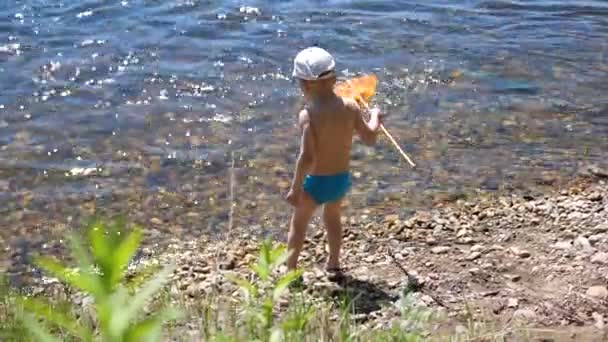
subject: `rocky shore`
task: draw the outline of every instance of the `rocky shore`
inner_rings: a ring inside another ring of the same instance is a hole
[[[608,316],[608,186],[601,175],[577,181],[567,188],[538,198],[519,196],[488,198],[464,201],[407,216],[396,214],[380,217],[361,216],[345,219],[345,241],[343,262],[348,275],[343,282],[332,282],[326,279],[322,267],[325,256],[324,233],[320,226],[311,228],[303,256],[306,290],[311,293],[335,296],[346,291],[357,296],[356,311],[362,318],[383,325],[399,313],[397,307],[389,304],[399,300],[399,294],[416,278],[422,289],[414,296],[418,303],[441,312],[461,325],[467,318],[507,325],[519,320],[530,326],[541,327],[592,327],[595,338],[605,335]],[[225,273],[247,272],[246,266],[255,259],[257,244],[254,237],[242,235],[228,242],[214,243],[203,240],[185,244],[177,241],[163,257],[180,264],[174,280],[174,293],[182,293],[194,299],[212,291],[231,292],[235,290],[225,279]]]
[[[343,265],[347,274],[341,281],[330,281],[321,268],[326,257],[324,232],[320,226],[311,226],[302,258],[304,273],[304,294],[320,300],[348,295],[355,297],[355,313],[357,318],[374,327],[388,324],[399,314],[398,303],[404,290],[410,289],[416,304],[439,314],[451,329],[462,330],[468,321],[485,322],[501,327],[511,327],[518,321],[529,327],[557,329],[575,340],[582,337],[600,340],[606,336],[608,315],[608,176],[598,171],[589,176],[580,178],[565,188],[541,197],[522,195],[484,197],[437,206],[428,211],[418,211],[412,215],[398,212],[383,216],[365,214],[344,218],[344,242]],[[173,240],[161,255],[150,248],[143,247],[139,260],[133,267],[170,262],[178,264],[169,287],[171,296],[187,301],[196,301],[214,292],[236,297],[238,289],[227,280],[228,273],[245,275],[250,272],[247,266],[255,260],[260,241],[254,236],[236,230],[220,241],[206,237],[190,241]],[[47,292],[53,282],[48,280],[34,292]]]

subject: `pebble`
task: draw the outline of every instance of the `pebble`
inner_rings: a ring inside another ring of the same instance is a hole
[[[443,254],[447,253],[450,249],[450,247],[446,246],[437,246],[432,248],[431,251],[434,254]]]
[[[566,241],[560,241],[554,244],[553,247],[556,249],[564,250],[568,250],[572,248],[573,246],[572,241],[568,240],[564,240]]]
[[[597,312],[593,312],[592,314],[592,318],[593,318],[595,322],[594,326],[598,329],[600,330],[604,330],[605,326],[604,318],[603,315]]]
[[[509,298],[507,302],[507,307],[512,308],[517,308],[519,304],[519,303],[518,299],[514,298]]]
[[[155,225],[162,225],[163,223],[163,221],[161,219],[154,217],[151,220],[150,218],[150,223],[154,224]]]
[[[576,248],[585,252],[590,252],[594,250],[590,243],[588,239],[582,236],[580,236],[574,241],[574,245]]]
[[[221,262],[220,261],[219,267],[220,269],[225,270],[233,270],[236,266],[236,262],[234,257],[230,257],[230,255],[227,259]]]
[[[521,280],[521,276],[519,275],[505,274],[505,277],[511,281],[512,282],[519,282],[517,281]]]
[[[386,215],[384,218],[384,222],[389,223],[391,223],[399,220],[399,215],[397,214],[389,214],[391,215]]]
[[[593,175],[600,178],[608,178],[608,170],[602,168],[596,165],[592,165],[588,167],[588,171]]]
[[[527,258],[531,256],[531,254],[529,251],[520,249],[521,248],[515,247],[511,247],[510,250],[513,254],[521,258]]]
[[[468,331],[466,327],[462,325],[457,325],[455,328],[455,333],[458,335],[464,335],[468,333]]]
[[[481,252],[483,251],[485,247],[484,246],[480,244],[477,244],[473,246],[470,249],[471,252]]]
[[[605,235],[603,234],[596,234],[588,237],[589,242],[593,245],[599,242],[604,239]]]
[[[604,252],[597,252],[596,254],[592,256],[591,261],[592,263],[597,264],[604,265],[608,265],[608,253]]]
[[[601,223],[594,227],[592,230],[594,233],[603,233],[608,232],[608,223]]]
[[[472,253],[468,255],[464,260],[471,261],[478,259],[481,255],[481,253],[479,252],[472,252]]]
[[[530,321],[535,319],[536,318],[536,314],[533,310],[529,309],[519,309],[514,312],[513,317],[515,319],[519,319],[526,320]]]
[[[608,289],[604,286],[591,286],[586,292],[587,296],[599,299],[606,299],[608,296]]]

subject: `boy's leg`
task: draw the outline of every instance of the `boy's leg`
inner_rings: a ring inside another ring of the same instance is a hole
[[[324,206],[323,213],[323,219],[327,233],[327,237],[329,248],[329,254],[326,265],[326,270],[336,270],[340,268],[340,255],[342,239],[341,210],[341,201],[336,201],[338,202],[329,203]]]
[[[297,266],[297,262],[305,239],[307,227],[314,212],[317,206],[310,196],[304,192],[303,192],[293,215],[291,220],[288,238],[288,250],[290,254],[287,263],[288,270],[294,270]]]

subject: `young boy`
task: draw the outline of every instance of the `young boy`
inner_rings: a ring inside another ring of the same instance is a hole
[[[292,184],[286,200],[296,208],[291,221],[288,242],[289,258],[287,264],[289,270],[295,269],[305,239],[306,229],[313,214],[318,206],[323,206],[323,219],[327,234],[329,249],[329,256],[326,263],[326,270],[331,274],[339,275],[340,271],[340,254],[342,238],[341,215],[341,201],[351,187],[351,179],[349,170],[350,156],[353,137],[355,133],[368,145],[374,145],[381,122],[381,117],[377,109],[370,110],[370,120],[366,123],[363,118],[363,111],[354,100],[339,97],[333,92],[336,79],[334,58],[325,50],[314,46],[301,51],[295,58],[293,75],[297,80],[305,98],[305,107],[299,114],[298,124],[302,132],[300,151]]]

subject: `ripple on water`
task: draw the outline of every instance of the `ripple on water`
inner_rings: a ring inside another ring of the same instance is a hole
[[[9,18],[0,24],[0,181],[17,177],[20,191],[31,191],[45,200],[121,192],[186,191],[201,201],[200,211],[220,222],[228,207],[225,198],[231,153],[242,157],[241,201],[257,205],[243,210],[243,220],[272,215],[286,219],[287,213],[276,213],[298,149],[298,131],[294,124],[301,97],[290,73],[295,52],[308,45],[321,45],[335,53],[341,78],[374,71],[380,79],[376,102],[391,114],[387,126],[421,168],[411,172],[384,138],[375,150],[356,145],[354,169],[361,176],[350,200],[357,205],[384,203],[386,198],[407,197],[408,205],[422,205],[436,194],[505,188],[510,181],[525,182],[525,173],[551,171],[562,166],[569,172],[579,163],[606,159],[608,128],[605,112],[606,64],[604,53],[606,4],[587,0],[586,5],[549,2],[465,1],[412,1],[406,6],[385,2],[317,1],[300,0],[285,2],[189,1],[47,2],[24,0],[18,8],[0,5],[0,17]],[[107,177],[91,171],[98,165],[110,165]],[[154,158],[160,159],[153,171],[143,166]]]

